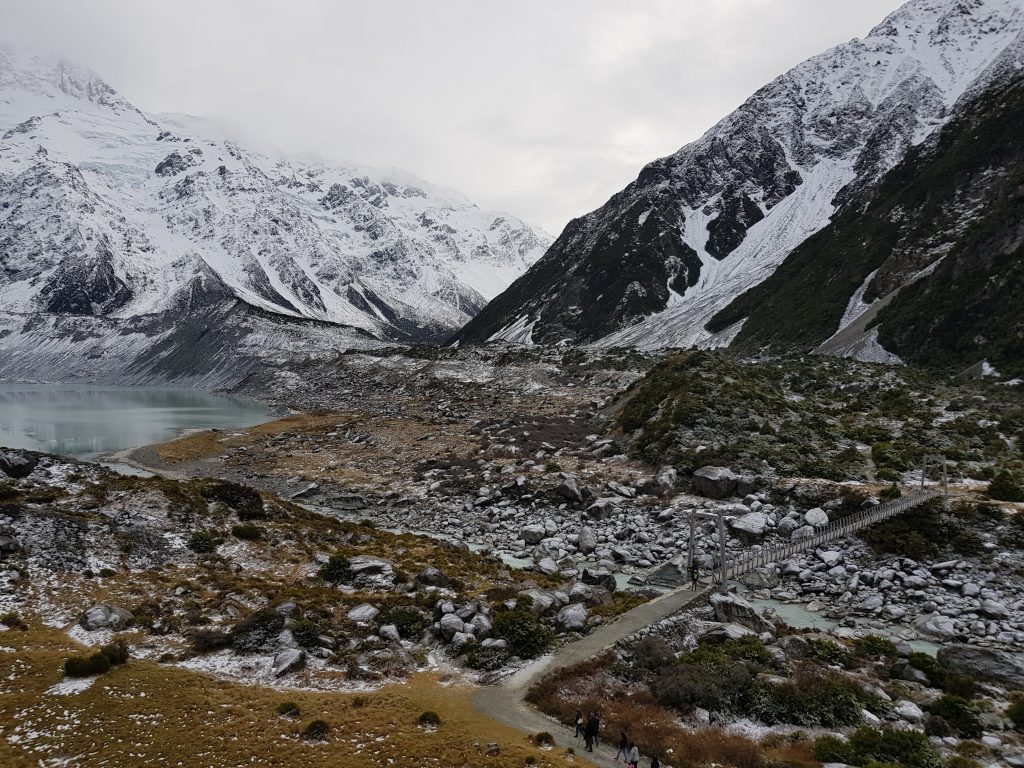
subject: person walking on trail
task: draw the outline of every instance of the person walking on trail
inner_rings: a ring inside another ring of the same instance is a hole
[[[660,768],[660,761],[657,755],[654,755],[651,760],[650,768]]]
[[[615,756],[615,761],[618,762],[621,755],[624,762],[628,759],[629,745],[626,734],[623,730],[620,734],[620,739],[617,752]]]
[[[600,742],[600,716],[598,713],[594,713],[595,726],[594,729],[594,742],[595,746],[599,746]]]
[[[575,737],[577,740],[582,738],[584,734],[584,726],[585,722],[581,710],[577,709],[574,720],[575,728]]]
[[[598,727],[598,721],[596,715],[591,712],[587,721],[584,732],[585,745],[588,752],[593,752],[593,747],[596,742]]]
[[[691,591],[698,591],[700,573],[696,563],[690,567]]]
[[[640,756],[638,748],[635,743],[631,743],[630,746],[629,756],[627,762],[629,768],[638,768]]]

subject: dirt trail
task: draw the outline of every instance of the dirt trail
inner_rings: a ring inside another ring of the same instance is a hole
[[[524,698],[530,687],[548,673],[571,666],[597,655],[640,630],[679,611],[702,593],[679,587],[635,608],[577,641],[564,645],[551,654],[537,660],[495,685],[481,688],[473,697],[474,707],[483,714],[532,735],[545,730],[553,734],[557,746],[564,748],[573,747],[579,754],[602,768],[610,768],[615,765],[614,756],[617,748],[613,734],[601,733],[602,741],[593,754],[583,752],[583,742],[575,738],[571,729],[525,703]]]

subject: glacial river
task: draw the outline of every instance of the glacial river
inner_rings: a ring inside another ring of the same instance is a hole
[[[0,446],[34,450],[89,459],[98,455],[167,440],[189,429],[225,428],[251,426],[268,420],[273,417],[268,408],[259,403],[187,389],[158,389],[97,386],[74,384],[23,384],[0,382]]]

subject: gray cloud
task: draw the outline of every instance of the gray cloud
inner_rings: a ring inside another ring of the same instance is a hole
[[[0,36],[59,54],[90,67],[143,110],[202,114],[230,125],[245,138],[291,152],[313,152],[331,160],[405,168],[433,182],[457,188],[483,206],[508,210],[557,233],[568,219],[595,208],[634,177],[644,164],[694,139],[764,83],[810,55],[864,33],[899,4],[898,0],[860,0],[856,3],[815,0],[556,0],[436,0],[427,3],[410,0],[174,0],[0,0]]]

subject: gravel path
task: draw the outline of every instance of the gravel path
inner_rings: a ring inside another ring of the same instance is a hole
[[[593,754],[585,753],[582,740],[577,740],[570,729],[526,703],[523,699],[530,687],[547,673],[571,666],[597,655],[640,630],[679,611],[702,593],[679,587],[631,610],[579,640],[562,646],[553,653],[537,660],[495,685],[481,688],[474,696],[474,705],[477,710],[490,717],[532,735],[545,730],[553,734],[557,746],[564,748],[573,747],[579,755],[604,768],[614,766],[617,734],[601,733],[602,741]]]

